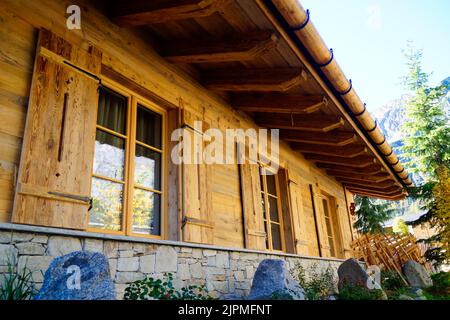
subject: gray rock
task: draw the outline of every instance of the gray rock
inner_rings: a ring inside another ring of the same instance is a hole
[[[342,291],[342,287],[346,284],[351,286],[358,285],[367,288],[369,277],[366,271],[362,267],[356,259],[351,258],[347,260],[340,265],[338,269],[338,274],[339,278],[338,285],[338,289]]]
[[[402,294],[403,295],[401,295],[397,298],[400,300],[414,300],[414,298],[410,297],[410,296]]]
[[[35,298],[37,300],[112,300],[116,298],[115,288],[110,276],[108,262],[104,254],[85,251],[77,251],[54,259],[45,273],[43,286]]]
[[[259,265],[255,273],[252,284],[250,293],[248,297],[249,300],[270,300],[274,298],[288,300],[286,299],[299,300],[305,300],[304,290],[300,286],[292,277],[288,271],[283,260],[271,259],[264,259]]]
[[[432,280],[426,269],[422,265],[417,262],[413,260],[407,260],[403,266],[403,272],[409,283],[411,287],[418,288],[426,288],[432,286],[433,284]]]

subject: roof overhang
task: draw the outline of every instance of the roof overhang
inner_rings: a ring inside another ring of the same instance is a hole
[[[138,28],[152,38],[158,52],[170,62],[176,64],[190,76],[228,102],[237,110],[248,114],[259,126],[281,129],[281,138],[331,176],[336,177],[348,190],[358,194],[393,200],[404,198],[407,194],[404,188],[412,183],[384,136],[358,96],[350,81],[346,77],[310,20],[309,13],[295,0],[188,0],[152,1],[132,0],[123,5],[119,2],[109,1],[107,10],[112,20],[123,27]]]

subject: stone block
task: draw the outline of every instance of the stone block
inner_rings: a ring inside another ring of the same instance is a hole
[[[81,243],[79,239],[74,237],[52,236],[50,236],[48,242],[48,254],[54,257],[62,256],[73,252],[82,250]]]
[[[139,268],[139,258],[137,257],[129,257],[127,258],[120,258],[118,259],[117,270],[120,271],[137,271]]]
[[[155,255],[153,254],[148,254],[150,255],[146,255],[139,257],[140,271],[147,274],[153,274],[155,271]]]
[[[84,249],[85,251],[98,252],[103,253],[103,240],[98,239],[94,239],[86,238],[84,241]]]
[[[157,249],[156,256],[156,263],[155,270],[157,273],[168,272],[176,272],[177,270],[177,259],[178,261],[177,253],[172,246],[161,246]]]
[[[16,249],[17,248],[20,255],[43,255],[45,251],[45,249],[43,245],[39,243],[29,242],[22,242],[17,244],[16,245]]]

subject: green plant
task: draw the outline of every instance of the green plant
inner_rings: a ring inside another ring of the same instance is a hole
[[[308,268],[308,278],[306,275],[306,271],[301,264],[297,262],[294,267],[291,271],[292,276],[298,281],[301,287],[305,290],[305,294],[308,300],[323,300],[328,298],[328,296],[334,293],[335,281],[334,273],[331,267],[329,266],[324,270],[319,270],[316,264],[312,265]]]
[[[340,290],[338,294],[339,300],[381,300],[383,296],[382,290],[377,289],[369,290],[362,286],[358,285],[354,285],[344,284]]]
[[[184,287],[179,290],[176,289],[173,284],[173,275],[170,273],[164,273],[164,279],[155,279],[151,277],[147,277],[141,280],[136,281],[130,284],[125,290],[124,299],[127,300],[150,300],[154,299],[159,300],[209,300],[213,299],[209,294],[205,285],[191,285]]]
[[[34,283],[32,279],[32,273],[29,269],[25,267],[20,271],[15,268],[15,258],[8,257],[7,262],[7,272],[1,275],[2,277],[0,283],[0,300],[27,300],[32,298],[37,292]]]
[[[387,201],[360,196],[355,196],[355,200],[357,220],[354,224],[354,226],[359,232],[364,234],[368,233],[373,234],[380,233],[384,232],[384,223],[392,217],[396,213]]]
[[[405,295],[411,296],[411,288],[407,285],[396,271],[390,270],[383,270],[381,273],[381,285],[387,296],[389,300],[397,300],[400,296]]]
[[[433,286],[429,288],[424,289],[424,294],[428,300],[450,300],[450,272],[440,272],[435,274],[431,275],[433,282]]]

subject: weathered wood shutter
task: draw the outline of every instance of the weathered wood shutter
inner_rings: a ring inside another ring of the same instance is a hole
[[[77,47],[46,30],[40,30],[26,122],[12,221],[18,223],[77,229],[86,229],[88,217],[89,201],[98,97],[98,82],[94,77],[100,73],[102,53],[91,45],[87,50]]]
[[[193,163],[189,164],[183,163],[183,177],[182,181],[183,197],[183,213],[182,224],[183,240],[189,242],[212,244],[214,233],[214,224],[211,218],[212,216],[212,165],[205,164],[200,158],[202,154],[195,154],[193,148],[191,150],[191,159],[197,158],[197,163]],[[182,121],[183,127],[191,133],[191,146],[195,144],[194,136],[197,135],[198,139],[197,144],[197,150],[204,150],[204,145],[202,133],[193,130],[195,121],[201,121],[202,125],[202,130],[208,129],[208,124],[197,116],[183,109],[182,114]]]
[[[306,227],[306,221],[303,208],[302,190],[299,179],[295,175],[288,173],[288,188],[290,200],[291,207],[293,228],[292,227],[293,235],[294,246],[296,254],[308,254],[308,247],[309,241],[308,241],[311,237]]]
[[[286,168],[280,168],[278,172],[278,177],[280,193],[279,195],[281,204],[283,224],[284,233],[285,249],[287,253],[295,253],[296,251],[295,231],[294,214],[294,209],[297,213],[297,204],[292,197],[290,190],[292,188],[290,185],[290,180],[288,172]]]
[[[260,170],[259,165],[249,163],[247,162],[239,165],[240,177],[241,195],[242,209],[243,211],[245,247],[251,249],[262,250],[266,250],[266,232],[264,226],[264,220],[262,208],[260,177]],[[238,155],[240,148],[244,148],[238,143]]]
[[[316,187],[312,186],[311,190],[312,192],[311,197],[312,195],[312,200],[314,204],[314,211],[317,229],[319,242],[320,246],[320,252],[322,257],[331,257],[331,248],[328,241],[328,235],[325,223],[325,219],[322,201],[323,197],[319,192],[319,191]]]

